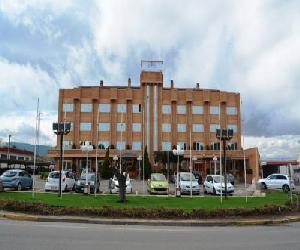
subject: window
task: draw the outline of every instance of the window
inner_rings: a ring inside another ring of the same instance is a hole
[[[109,141],[98,141],[98,148],[101,149],[107,149],[109,147],[110,143]]]
[[[237,150],[237,143],[231,142],[230,143],[229,142],[227,146],[228,150]]]
[[[179,145],[181,150],[186,150],[186,143],[184,142],[177,142],[177,145]]]
[[[105,113],[109,113],[111,108],[110,104],[99,104],[99,112]]]
[[[7,155],[5,154],[1,154],[1,159],[7,159]]]
[[[141,113],[142,110],[140,109],[142,109],[141,104],[132,104],[132,112],[135,113]]]
[[[135,132],[141,132],[141,123],[132,123],[132,131]]]
[[[218,115],[219,113],[219,106],[210,106],[210,114],[214,115]]]
[[[110,131],[110,123],[99,123],[98,126],[98,130],[101,131]]]
[[[69,149],[72,148],[73,142],[68,140],[64,140],[63,142],[63,146],[65,149]]]
[[[165,151],[170,151],[171,149],[171,142],[167,141],[162,141],[162,150]]]
[[[210,124],[210,132],[216,133],[216,130],[220,128],[219,124]]]
[[[177,105],[177,114],[186,114],[186,105]]]
[[[194,105],[193,107],[192,105],[192,114],[203,114],[203,106],[198,106]]]
[[[24,157],[23,156],[19,156],[18,159],[19,160],[24,160]]]
[[[73,103],[64,103],[63,106],[63,112],[73,112]]]
[[[141,150],[141,142],[139,141],[132,141],[132,150]]]
[[[74,122],[70,122],[71,125],[70,130],[71,131],[73,131],[74,128],[73,125],[74,127],[73,123]]]
[[[124,150],[125,148],[125,142],[123,141],[117,141],[117,149],[120,150]]]
[[[125,123],[117,123],[117,131],[120,132],[124,132],[125,130]]]
[[[227,129],[232,129],[235,134],[237,131],[237,125],[233,124],[228,124],[227,127]]]
[[[81,104],[81,112],[92,112],[92,104]]]
[[[90,131],[91,129],[91,123],[80,123],[80,131]]]
[[[193,132],[204,132],[204,129],[203,124],[193,124]]]
[[[237,113],[237,108],[235,107],[226,107],[226,113],[229,115],[236,115]]]
[[[193,142],[193,150],[199,151],[204,150],[204,144],[201,142]]]
[[[171,132],[171,124],[167,123],[163,123],[162,126],[162,132]]]
[[[278,175],[277,174],[276,179],[282,180],[286,180],[287,179],[286,176],[282,175]]]
[[[125,113],[126,111],[126,104],[117,104],[117,112],[120,113]]]
[[[220,143],[218,142],[212,142],[210,146],[210,149],[213,150],[220,150]]]
[[[177,132],[186,132],[186,124],[177,124]]]
[[[171,105],[164,104],[163,106],[162,104],[162,113],[165,114],[171,114]]]

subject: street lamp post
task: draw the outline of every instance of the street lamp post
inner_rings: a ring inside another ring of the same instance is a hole
[[[142,159],[142,157],[140,154],[137,158],[139,166],[138,170],[139,176],[139,180],[141,180],[141,168],[140,163]]]
[[[181,195],[179,184],[179,159],[180,155],[183,155],[184,154],[184,150],[181,150],[179,145],[177,145],[177,149],[173,149],[173,154],[176,155],[177,155],[177,171],[176,186],[176,197],[180,197]]]
[[[85,183],[84,192],[85,194],[89,194],[89,192],[88,177],[89,170],[88,169],[88,153],[92,151],[93,150],[93,146],[89,144],[89,143],[85,141],[83,145],[82,144],[81,149],[84,153],[85,151],[87,155],[86,162],[86,168],[85,175],[86,173]]]
[[[226,141],[230,141],[233,136],[233,130],[231,129],[217,129],[216,131],[216,135],[217,139],[218,139],[223,142],[223,156],[224,168],[225,192],[225,197],[227,200],[227,177],[226,160]],[[221,188],[222,190],[222,185]]]
[[[71,129],[71,123],[68,123],[62,122],[60,123],[53,123],[53,130],[56,135],[60,135],[60,155],[59,172],[59,190],[58,197],[62,197],[61,183],[62,169],[62,162],[63,144],[63,136],[69,133]]]
[[[214,163],[214,175],[216,175],[217,168],[216,170],[217,157],[214,155],[213,159]]]
[[[198,159],[194,156],[195,157],[192,157],[191,161],[192,159],[192,161],[190,165],[190,195],[192,198],[192,174],[193,166],[193,162],[197,160]]]

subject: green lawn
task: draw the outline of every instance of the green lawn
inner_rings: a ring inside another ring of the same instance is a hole
[[[29,192],[2,192],[0,195],[0,199],[6,199],[30,201],[40,201],[51,205],[71,207],[87,208],[109,206],[117,208],[122,207],[127,207],[128,208],[133,207],[156,208],[179,208],[187,210],[194,209],[208,209],[208,210],[220,208],[233,208],[256,207],[261,207],[267,204],[272,204],[283,205],[289,200],[287,194],[279,192],[267,194],[267,197],[248,197],[248,203],[245,203],[245,197],[230,197],[226,200],[223,199],[223,204],[220,203],[220,197],[215,196],[203,197],[184,197],[178,198],[174,197],[138,196],[127,196],[127,202],[123,204],[117,202],[119,196],[113,195],[86,196],[81,194],[64,194],[61,199],[54,193],[41,193],[35,194],[35,199],[32,199],[32,194]]]

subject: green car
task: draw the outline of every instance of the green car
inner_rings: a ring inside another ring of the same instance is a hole
[[[168,191],[169,187],[168,182],[163,174],[159,173],[152,173],[150,179],[148,179],[147,184],[147,189],[150,194],[168,194]]]

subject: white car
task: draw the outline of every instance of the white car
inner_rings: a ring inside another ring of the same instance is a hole
[[[183,194],[190,194],[191,188],[193,194],[200,194],[200,186],[193,173],[190,177],[190,172],[179,172],[179,182],[180,192]],[[175,188],[177,184],[177,176],[176,174],[174,178],[175,180]],[[191,180],[192,182],[192,188],[191,185]]]
[[[209,193],[214,194],[221,194],[221,190],[223,194],[224,192],[225,194],[225,183],[224,176],[218,175],[207,175],[203,185],[205,194]],[[234,193],[234,187],[228,180],[227,182],[227,194],[231,194]]]
[[[281,189],[285,192],[288,192],[290,189],[290,181],[288,175],[278,174],[272,174],[267,177],[268,178],[263,179],[259,179],[259,181],[258,182],[262,189]],[[293,181],[291,181],[291,185],[292,189],[294,189],[294,185]]]
[[[75,179],[73,173],[70,171],[62,171],[61,182],[61,190],[63,191],[74,190],[75,184]],[[45,191],[58,191],[59,189],[59,171],[53,171],[49,173],[49,174],[45,184]]]
[[[109,181],[109,190],[111,194],[114,194],[119,193],[119,185],[117,177],[114,175]],[[132,193],[132,189],[131,178],[130,180],[129,175],[127,175],[126,184],[126,193]]]

